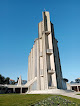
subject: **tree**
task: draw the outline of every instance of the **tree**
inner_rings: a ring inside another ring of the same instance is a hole
[[[8,77],[6,78],[0,74],[0,84],[9,84],[9,79],[11,78]]]
[[[0,84],[4,84],[5,82],[5,77],[0,74]]]
[[[0,85],[2,81],[2,77],[0,73]]]
[[[8,77],[6,78],[5,79],[5,84],[9,84],[9,79],[11,78]]]

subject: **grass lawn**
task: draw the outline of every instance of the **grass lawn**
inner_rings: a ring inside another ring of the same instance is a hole
[[[60,96],[53,95],[49,95],[45,94],[47,95],[32,94],[0,94],[0,106],[30,106],[36,103],[38,103],[38,102],[46,99],[47,101],[47,98],[53,98],[51,97],[55,98],[56,97],[54,96],[59,97],[58,99],[61,97],[62,99],[60,100],[65,99],[63,100],[68,100],[72,102],[74,102],[80,104],[80,99],[77,99],[64,96],[58,95]]]
[[[37,102],[46,98],[50,97],[52,95],[44,95],[34,94],[36,95],[28,94],[24,95],[26,94],[3,94],[1,95],[0,96],[0,106],[28,106]]]
[[[80,95],[80,94],[76,94],[79,95]]]

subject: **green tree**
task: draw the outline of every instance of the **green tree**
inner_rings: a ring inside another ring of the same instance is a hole
[[[0,73],[0,85],[2,81],[2,77]]]
[[[8,77],[6,78],[0,74],[0,84],[9,84],[9,79],[11,78]]]
[[[0,74],[0,84],[4,84],[5,82],[5,77]]]
[[[9,84],[9,79],[11,78],[8,77],[6,78],[5,79],[5,84]]]

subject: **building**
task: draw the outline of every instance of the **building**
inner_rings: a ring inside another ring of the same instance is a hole
[[[43,11],[43,19],[38,25],[38,37],[39,38],[35,39],[34,44],[29,55],[28,60],[28,81],[26,86],[28,86],[28,91],[37,90],[56,89],[67,89],[66,84],[67,79],[63,79],[62,74],[60,59],[58,46],[57,44],[58,42],[55,37],[54,33],[54,29],[53,25],[50,20],[50,17],[49,12],[45,11],[44,13]]]
[[[9,79],[9,84],[15,84],[15,80],[11,79]]]
[[[66,90],[67,88],[66,83],[68,80],[64,78],[63,79],[62,73],[60,59],[58,46],[57,44],[58,42],[55,37],[54,33],[54,29],[53,25],[50,20],[50,17],[49,12],[45,11],[44,13],[43,11],[43,19],[38,25],[38,37],[39,38],[35,39],[34,44],[29,55],[28,60],[28,82],[26,84],[22,84],[26,82],[27,81],[23,81],[23,83],[20,75],[20,78],[19,76],[18,83],[15,84],[17,85],[0,85],[0,93],[7,93],[5,92],[12,93],[27,93],[25,92],[29,93],[34,90],[35,92],[37,91],[35,90],[40,91],[36,93],[43,93],[44,90],[45,92],[44,93],[52,93],[53,91],[56,92],[60,93],[61,90],[58,89],[62,89]],[[5,87],[5,91],[4,89]]]
[[[7,93],[26,93],[28,89],[28,87],[26,86],[24,86],[26,82],[26,80],[22,80],[21,75],[18,79],[18,84],[17,82],[14,86],[13,83],[14,80],[11,79],[10,82],[11,80],[11,84],[3,84],[5,85],[1,84],[0,85],[0,94]]]
[[[79,92],[80,92],[80,78],[76,78],[78,79],[75,79],[75,82],[73,81],[70,82],[71,91],[72,90]]]

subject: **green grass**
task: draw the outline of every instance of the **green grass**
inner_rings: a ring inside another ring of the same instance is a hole
[[[2,94],[4,95],[0,95],[0,106],[28,106],[32,104],[36,104],[35,103],[42,100],[51,96],[52,95],[44,95],[34,94],[36,95],[28,94],[24,95],[26,94]]]
[[[43,95],[37,94],[25,94],[27,95],[23,94],[0,94],[0,106],[31,106],[33,104],[37,103],[37,102],[45,99],[52,96],[56,96],[54,95],[46,95],[48,94]],[[61,97],[76,103],[79,103],[80,105],[80,99],[77,99],[64,96],[60,95],[59,96]]]
[[[80,94],[76,94],[76,95],[80,95]]]

